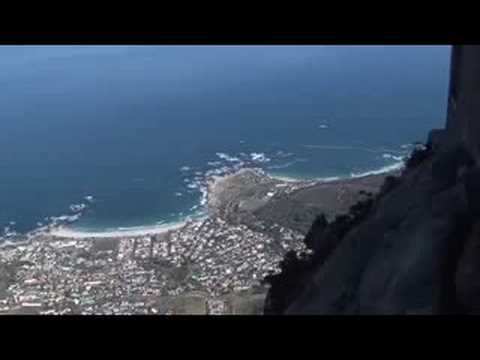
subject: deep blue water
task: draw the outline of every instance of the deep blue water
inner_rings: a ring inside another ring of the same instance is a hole
[[[75,227],[98,230],[155,224],[160,221],[171,221],[197,211],[201,192],[195,186],[204,179],[206,171],[227,166],[259,166],[274,174],[295,177],[322,177],[343,176],[378,169],[396,162],[390,155],[399,156],[406,151],[404,144],[425,140],[429,129],[443,126],[445,118],[450,47],[348,47],[344,46],[276,47],[253,46],[185,47],[148,46],[142,47],[50,47],[0,46],[0,229],[13,220],[18,231],[30,230],[46,217],[69,213],[70,204],[86,203],[84,196],[92,195],[95,199]]]

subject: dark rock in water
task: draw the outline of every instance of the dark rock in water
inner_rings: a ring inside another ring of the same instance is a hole
[[[304,241],[314,253],[302,259],[291,253],[286,259],[282,272],[270,279],[271,286],[266,302],[266,311],[278,314],[423,314],[446,313],[480,313],[480,83],[480,46],[454,46],[453,51],[448,116],[446,131],[431,131],[426,147],[417,149],[408,160],[406,168],[400,178],[386,178],[380,193],[366,202],[352,206],[349,213],[327,224],[323,218],[317,218]]]

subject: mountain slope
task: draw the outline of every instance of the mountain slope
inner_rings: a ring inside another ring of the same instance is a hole
[[[401,178],[388,180],[378,196],[353,208],[349,215],[327,224],[319,220],[312,227],[305,243],[315,251],[312,256],[298,260],[295,255],[289,253],[284,261],[282,273],[267,279],[271,286],[265,305],[265,314],[391,314],[474,313],[480,309],[480,279],[480,56],[480,46],[454,46],[452,52],[452,60],[447,125],[445,130],[434,130],[430,134],[426,149],[415,152]]]

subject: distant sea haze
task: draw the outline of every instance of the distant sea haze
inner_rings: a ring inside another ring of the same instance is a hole
[[[0,95],[0,236],[31,231],[54,221],[72,221],[72,231],[121,231],[126,229],[169,225],[190,216],[202,216],[206,199],[205,180],[212,175],[220,175],[245,167],[258,167],[275,176],[290,178],[332,178],[358,176],[398,167],[414,141],[425,141],[430,128],[444,127],[450,48],[445,46],[333,46],[1,46],[0,51],[0,83],[3,89]]]

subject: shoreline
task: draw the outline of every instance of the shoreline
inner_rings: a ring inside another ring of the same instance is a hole
[[[49,232],[47,234],[54,237],[78,239],[97,238],[110,238],[133,237],[153,235],[161,234],[180,229],[193,220],[189,218],[183,221],[179,221],[174,223],[158,225],[132,227],[125,230],[97,231],[77,230],[70,227],[62,226],[53,229]]]
[[[241,168],[220,176],[203,178],[207,207],[201,210],[205,216],[189,217],[184,221],[180,217],[174,222],[109,231],[75,229],[74,224],[61,222],[27,235],[27,241],[2,247],[0,254],[8,271],[3,272],[8,282],[10,272],[19,272],[18,287],[8,288],[4,307],[0,307],[0,313],[14,313],[18,312],[48,314],[57,313],[87,314],[114,313],[144,314],[150,311],[158,314],[199,312],[214,313],[237,313],[232,307],[241,306],[248,314],[259,311],[256,304],[263,303],[267,290],[261,281],[268,276],[279,272],[281,262],[287,252],[303,253],[307,251],[304,240],[317,214],[324,213],[328,220],[345,212],[357,201],[378,191],[386,175],[374,175],[328,182],[299,180],[294,182],[280,181],[259,168]],[[67,293],[56,291],[57,278],[67,279],[63,286]],[[33,295],[35,302],[24,301]]]
[[[30,239],[40,235],[51,236],[57,238],[83,239],[96,238],[112,238],[137,237],[162,234],[180,229],[192,222],[202,221],[213,215],[209,208],[215,205],[215,191],[219,184],[246,172],[252,171],[270,180],[278,181],[289,184],[301,183],[308,183],[313,186],[313,185],[329,183],[340,183],[366,177],[384,174],[401,170],[404,166],[404,161],[400,161],[393,164],[385,166],[379,169],[367,171],[360,173],[351,173],[350,176],[336,176],[320,178],[305,179],[272,174],[260,168],[242,168],[231,173],[222,176],[214,175],[206,180],[206,189],[200,200],[200,205],[205,207],[206,213],[199,216],[192,214],[188,215],[184,218],[174,222],[157,225],[151,225],[128,227],[123,229],[100,231],[80,230],[65,224],[49,227],[46,229],[35,229],[24,234],[28,238],[17,242],[20,244]],[[18,241],[11,241],[6,237],[2,243],[14,244]]]
[[[380,168],[357,173],[352,172],[347,176],[338,176],[322,177],[304,178],[296,177],[285,175],[274,175],[270,173],[266,172],[266,175],[273,179],[279,180],[281,181],[294,183],[297,182],[308,182],[323,183],[340,181],[346,181],[354,179],[357,179],[374,175],[379,175],[388,173],[398,171],[403,169],[405,165],[405,160],[400,160],[396,162],[389,165],[386,165]]]

